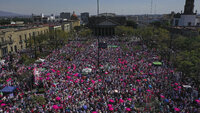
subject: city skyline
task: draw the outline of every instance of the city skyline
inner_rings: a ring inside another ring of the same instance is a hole
[[[54,14],[58,15],[61,12],[71,12],[75,11],[78,15],[79,14],[83,12],[88,12],[92,15],[98,14],[97,13],[97,0],[59,0],[59,2],[54,0],[33,0],[35,1],[27,0],[1,0],[0,9],[0,10],[5,11],[7,11],[22,14],[29,15],[33,13],[36,14],[44,13],[45,15]],[[108,12],[109,13],[123,14],[127,15],[144,14],[151,14],[151,0],[139,0],[141,1],[135,0],[100,0],[100,13]],[[161,1],[157,0],[153,0],[152,14],[164,14],[172,12],[170,11],[180,12],[184,10],[185,0],[176,0],[176,2],[174,2],[174,0]],[[196,9],[199,13],[200,11],[200,0],[195,0],[195,4],[194,13]]]

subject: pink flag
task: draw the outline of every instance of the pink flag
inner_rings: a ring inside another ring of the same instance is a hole
[[[73,65],[73,71],[77,70],[76,69],[76,65],[74,63]]]
[[[10,78],[6,80],[8,82],[12,80],[12,78]]]

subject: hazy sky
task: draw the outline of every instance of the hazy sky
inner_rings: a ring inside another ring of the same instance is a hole
[[[0,0],[0,10],[5,11],[13,12],[21,14],[33,14],[31,13],[38,14],[43,13],[47,15],[52,14],[58,14],[61,12],[71,12],[75,11],[78,14],[82,12],[90,12],[90,14],[96,14],[96,3],[97,0]],[[100,0],[100,13],[107,12],[112,12],[118,14],[150,14],[151,10],[151,0]],[[154,1],[153,6],[153,13],[160,14],[166,13],[170,13],[171,11],[180,12],[184,9],[185,0],[152,0]],[[195,10],[199,10],[197,11],[200,12],[200,0],[195,0]]]

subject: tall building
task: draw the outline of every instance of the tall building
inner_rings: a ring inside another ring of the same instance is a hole
[[[87,12],[83,12],[85,13],[81,13],[81,20],[83,24],[87,24],[89,21],[89,13]]]
[[[63,19],[68,19],[69,20],[71,16],[70,12],[64,12],[60,13],[60,18]]]
[[[194,0],[186,0],[185,4],[184,13],[185,14],[189,15],[190,14],[194,14]]]
[[[190,26],[197,27],[195,26],[200,26],[200,19],[197,15],[197,10],[194,14],[194,0],[186,0],[184,9],[184,13],[178,13],[175,15],[174,16],[173,22],[173,26],[181,26],[185,27]]]

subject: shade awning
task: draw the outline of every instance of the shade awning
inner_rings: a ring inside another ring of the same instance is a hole
[[[12,93],[16,88],[17,87],[10,86],[6,86],[1,90],[0,91],[0,92],[7,93]]]
[[[158,66],[162,65],[162,62],[153,62],[153,65],[158,65]]]

